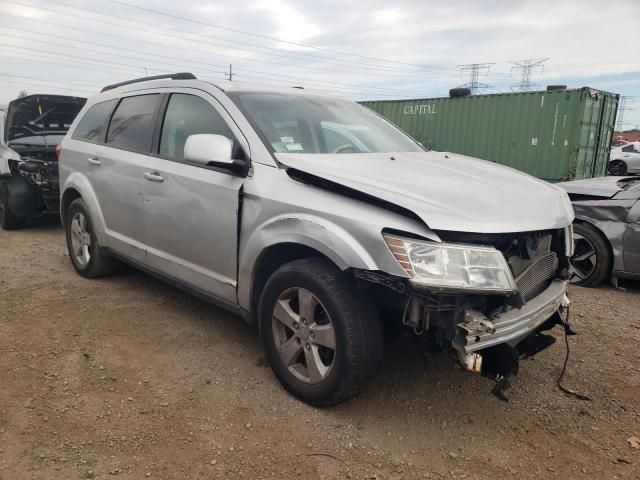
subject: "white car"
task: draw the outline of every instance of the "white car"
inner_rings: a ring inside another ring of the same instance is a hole
[[[633,173],[640,173],[640,142],[632,142],[621,146],[612,148],[611,150],[608,170],[610,175],[615,176],[624,176]]]

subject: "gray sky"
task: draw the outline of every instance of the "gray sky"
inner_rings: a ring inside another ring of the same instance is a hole
[[[537,71],[532,78],[542,86],[561,83],[573,87],[588,86],[637,97],[625,115],[627,129],[640,124],[640,0],[598,1],[494,1],[476,0],[443,2],[427,0],[383,1],[322,0],[301,2],[282,0],[233,1],[153,0],[0,0],[0,104],[7,104],[22,88],[31,93],[54,93],[89,96],[107,84],[140,76],[188,70],[205,79],[224,80],[229,63],[233,63],[234,81],[306,86],[354,99],[374,99],[445,96],[448,89],[468,81],[458,71],[457,64],[495,62],[482,81],[492,86],[487,93],[507,91],[519,80],[519,71],[512,71],[510,60],[550,57],[543,72]]]

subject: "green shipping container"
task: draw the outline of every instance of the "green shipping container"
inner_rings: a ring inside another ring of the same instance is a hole
[[[558,181],[606,176],[611,141],[614,128],[619,95],[584,87],[580,89],[464,96],[457,98],[440,98],[413,100],[365,101],[361,104],[379,113],[430,149],[467,155],[503,164],[549,181]]]

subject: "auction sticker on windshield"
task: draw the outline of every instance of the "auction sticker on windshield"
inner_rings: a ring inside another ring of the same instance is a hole
[[[285,148],[290,152],[304,151],[304,147],[299,143],[285,143]]]

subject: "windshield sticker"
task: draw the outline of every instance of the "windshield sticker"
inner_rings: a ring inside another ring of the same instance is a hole
[[[299,143],[285,143],[285,147],[289,152],[304,151],[304,147]]]
[[[287,143],[295,143],[295,139],[292,137],[280,137],[281,142],[286,144]]]

